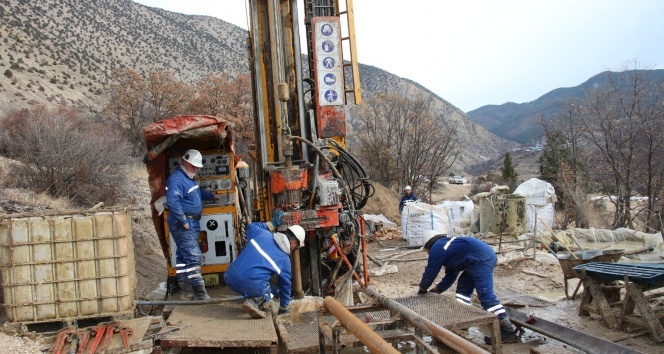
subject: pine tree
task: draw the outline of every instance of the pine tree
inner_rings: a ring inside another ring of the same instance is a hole
[[[516,183],[518,176],[512,165],[512,160],[511,155],[508,151],[504,156],[503,166],[501,169],[502,177],[503,181],[511,186]]]

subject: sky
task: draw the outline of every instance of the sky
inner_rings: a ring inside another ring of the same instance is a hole
[[[578,86],[591,77],[604,71],[631,68],[664,69],[664,0],[495,0],[354,0],[357,56],[360,63],[375,66],[391,73],[417,82],[465,112],[490,104],[530,102],[556,88]],[[133,0],[141,4],[180,13],[213,16],[247,29],[246,0]]]

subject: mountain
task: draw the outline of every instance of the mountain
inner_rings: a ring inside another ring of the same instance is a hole
[[[107,90],[112,81],[112,73],[117,68],[131,68],[145,75],[153,69],[165,69],[173,72],[177,78],[185,82],[193,82],[208,74],[225,74],[233,76],[250,71],[247,56],[247,31],[217,18],[181,14],[141,5],[128,0],[0,0],[0,73],[0,113],[5,113],[12,109],[28,107],[39,104],[54,105],[58,104],[79,107],[93,114],[99,112],[108,99]],[[360,72],[363,95],[389,91],[407,94],[420,94],[431,96],[439,115],[457,127],[464,150],[455,168],[460,170],[498,155],[512,147],[514,143],[497,137],[469,119],[463,112],[417,83],[404,79],[378,68],[360,64]]]
[[[466,113],[473,121],[500,137],[524,144],[539,140],[543,133],[543,129],[539,123],[541,119],[548,120],[552,119],[562,112],[562,108],[570,98],[584,99],[591,88],[600,86],[606,83],[608,72],[603,72],[592,77],[580,85],[568,88],[559,88],[551,91],[533,101],[520,104],[510,102],[500,105],[487,105]],[[647,79],[660,84],[664,84],[664,69],[657,70],[644,70]]]

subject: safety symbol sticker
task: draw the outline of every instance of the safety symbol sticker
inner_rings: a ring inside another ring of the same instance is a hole
[[[321,33],[326,36],[330,36],[333,32],[333,29],[331,25],[329,24],[324,24],[321,28]]]
[[[328,40],[327,40],[323,42],[322,47],[323,51],[330,53],[333,49],[334,51],[334,45],[332,41]]]
[[[218,228],[218,224],[216,220],[212,219],[210,220],[208,220],[206,224],[207,229],[213,231],[217,229]]]
[[[333,102],[337,100],[338,95],[336,91],[332,90],[327,90],[325,93],[325,99],[329,102]]]
[[[321,107],[332,106],[340,106],[344,104],[344,65],[342,49],[340,22],[338,18],[316,18],[312,20],[312,28],[314,32],[315,81],[320,88],[316,94],[317,105]]]
[[[336,77],[334,74],[330,73],[329,73],[324,76],[324,80],[325,84],[330,85],[332,85],[336,83]]]
[[[327,57],[323,59],[323,66],[328,69],[332,69],[334,67],[335,63],[335,62],[334,58],[330,57]]]

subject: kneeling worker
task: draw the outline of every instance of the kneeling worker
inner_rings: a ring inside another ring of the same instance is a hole
[[[278,232],[272,233],[282,222],[283,211],[276,210],[272,221],[265,223],[255,222],[250,224],[246,229],[247,244],[236,260],[232,262],[224,275],[225,282],[232,290],[248,298],[241,307],[254,319],[266,318],[266,310],[270,300],[278,293],[280,303],[279,314],[288,313],[289,309],[291,293],[291,264],[290,255],[293,250],[304,246],[305,231],[300,225],[291,225],[285,233]],[[270,279],[274,274],[278,275],[278,292],[275,286],[270,283]]]
[[[476,290],[482,307],[486,310],[497,315],[500,323],[501,342],[506,343],[513,343],[518,341],[516,334],[517,329],[510,321],[503,306],[494,294],[493,285],[493,273],[497,260],[495,252],[490,246],[480,240],[470,237],[449,237],[434,230],[430,230],[423,235],[423,248],[429,255],[428,262],[420,283],[418,294],[425,294],[439,273],[442,267],[445,266],[445,275],[441,281],[429,291],[440,294],[445,291],[459,278],[456,293],[456,300],[470,306],[473,291]],[[492,338],[487,335],[484,339],[487,344],[491,344]]]

